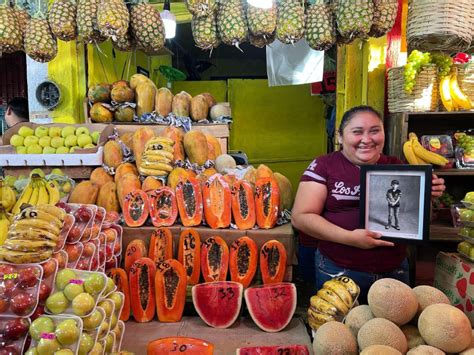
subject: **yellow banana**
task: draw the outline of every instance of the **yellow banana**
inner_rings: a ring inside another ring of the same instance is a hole
[[[163,163],[170,164],[172,160],[162,155],[154,155],[150,156],[148,155],[144,155],[142,159],[142,166],[144,162],[159,162]]]
[[[346,276],[340,276],[334,279],[338,282],[340,283],[346,288],[353,298],[355,301],[355,298],[359,296],[360,290],[359,286],[350,278]]]
[[[9,250],[0,245],[0,260],[5,260],[5,261],[17,264],[38,263],[46,260],[50,258],[52,254],[52,250],[45,251],[31,252],[22,252]]]
[[[416,156],[431,164],[442,166],[446,165],[449,161],[447,159],[440,155],[436,153],[427,150],[419,143],[417,139],[411,139],[413,150]]]
[[[323,284],[323,288],[326,288],[334,292],[344,303],[348,308],[349,310],[352,306],[354,301],[352,296],[348,291],[342,284],[337,281],[333,280],[329,280]]]
[[[446,109],[449,112],[453,111],[453,102],[450,91],[450,76],[448,75],[441,79],[439,87],[440,94],[443,105]]]
[[[5,183],[3,179],[0,179],[0,203],[6,211],[10,211],[14,206],[16,202],[16,195],[14,191],[9,185]]]
[[[53,225],[59,229],[62,229],[63,222],[53,215],[43,210],[38,209],[37,206],[28,208],[21,211],[21,213],[16,216],[14,220],[17,221],[25,219],[37,219],[45,221]],[[38,205],[39,207],[43,205]]]
[[[334,306],[328,302],[321,298],[316,296],[311,298],[311,302],[310,306],[315,310],[322,313],[334,316],[338,314],[338,309]]]
[[[159,143],[155,143],[151,144],[147,144],[147,145],[145,148],[145,152],[154,151],[165,151],[173,153],[173,147],[168,145],[166,145]]]
[[[22,220],[17,220],[12,223],[12,228],[17,226],[21,228],[22,227],[29,228],[27,227],[43,229],[44,230],[54,234],[59,235],[60,231],[60,229],[56,226],[46,221],[39,219],[20,219]]]
[[[20,209],[23,204],[28,204],[32,194],[33,190],[33,185],[31,181],[24,189],[23,191],[12,210],[12,213],[15,214],[19,213]]]
[[[60,190],[58,184],[55,180],[51,180],[44,183],[49,196],[49,201],[45,204],[53,205],[53,206],[60,201]]]
[[[166,171],[171,172],[173,169],[173,167],[169,164],[164,163],[160,162],[156,162],[142,161],[142,162],[141,166],[146,169],[152,169]]]
[[[161,157],[165,157],[168,159],[173,160],[173,153],[161,150],[162,151],[147,151],[142,154],[142,159],[147,159],[147,160],[155,156]]]
[[[10,222],[5,212],[1,211],[0,212],[0,245],[2,245],[5,241],[7,239],[8,231],[10,224]]]
[[[320,297],[334,306],[344,315],[348,313],[349,309],[339,296],[331,290],[326,288],[323,288],[318,291],[316,296]]]
[[[168,171],[151,169],[143,168],[141,165],[138,169],[140,173],[141,174],[147,176],[161,176],[168,175],[169,173]]]
[[[45,183],[44,181],[40,181],[39,183],[38,181],[39,190],[38,199],[36,204],[38,205],[41,204],[47,204],[49,201],[49,195],[46,188]]]
[[[315,330],[316,330],[321,326],[326,323],[331,321],[335,321],[335,317],[317,312],[314,312],[310,307],[308,310],[308,322],[311,328]]]
[[[15,251],[32,252],[44,250],[49,249],[55,249],[56,243],[51,241],[45,240],[40,241],[36,240],[32,241],[33,240],[17,240],[7,239],[3,245],[6,249]]]
[[[29,228],[21,227],[17,227],[13,230],[9,230],[8,235],[8,239],[17,240],[49,240],[55,242],[59,241],[59,236],[39,228],[35,228],[27,227]]]
[[[159,136],[154,138],[153,138],[148,141],[147,141],[146,145],[155,144],[155,143],[167,145],[172,146],[175,144],[174,140],[170,138],[161,136]]]
[[[33,206],[37,204],[39,196],[39,187],[37,182],[33,182],[33,191],[31,195],[30,199],[28,202],[28,204],[33,205]]]
[[[409,140],[405,142],[403,146],[403,152],[405,157],[407,161],[410,165],[419,165],[418,160],[413,150],[412,144],[410,140]]]
[[[451,96],[454,102],[463,109],[466,110],[470,110],[472,107],[471,103],[468,97],[464,94],[459,86],[456,74],[453,74],[450,79],[450,90]]]
[[[62,222],[63,222],[67,214],[64,210],[58,207],[50,205],[39,205],[35,207],[37,208],[35,209],[40,210],[50,214],[54,216],[59,220]]]

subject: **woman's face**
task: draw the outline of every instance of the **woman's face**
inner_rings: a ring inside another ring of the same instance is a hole
[[[374,114],[369,112],[362,112],[355,114],[345,127],[344,127],[340,141],[343,147],[343,154],[352,162],[357,165],[375,164],[378,160],[383,149],[385,138],[382,121]]]

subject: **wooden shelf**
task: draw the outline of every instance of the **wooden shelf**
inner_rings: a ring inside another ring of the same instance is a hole
[[[435,169],[433,173],[439,176],[474,176],[474,169]]]
[[[459,242],[463,240],[458,236],[458,232],[459,228],[456,228],[451,225],[443,224],[432,224],[430,227],[430,241],[443,242]]]
[[[444,111],[440,111],[436,112],[406,112],[405,114],[409,115],[410,116],[421,116],[442,115],[467,115],[469,114],[474,115],[474,111],[454,111],[450,112]]]

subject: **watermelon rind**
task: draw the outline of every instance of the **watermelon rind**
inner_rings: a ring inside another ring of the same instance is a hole
[[[237,349],[236,355],[277,355],[281,354],[290,355],[309,355],[308,348],[304,345],[280,345],[278,346],[266,346],[246,347]]]

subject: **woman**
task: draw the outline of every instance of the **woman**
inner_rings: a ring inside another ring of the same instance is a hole
[[[371,164],[404,164],[398,158],[382,155],[385,139],[382,119],[379,113],[369,106],[357,106],[345,113],[341,122],[338,139],[342,146],[342,150],[315,159],[304,173],[301,179],[292,213],[292,222],[295,228],[303,233],[302,239],[319,240],[319,246],[315,253],[316,281],[317,290],[321,288],[324,282],[336,276],[344,274],[357,282],[361,289],[359,303],[366,303],[368,290],[373,282],[380,278],[389,277],[408,283],[408,265],[405,245],[380,240],[381,234],[359,228],[359,217],[360,165]],[[444,180],[433,175],[432,186],[432,197],[439,197],[445,189]]]

